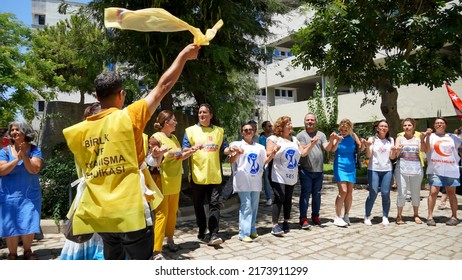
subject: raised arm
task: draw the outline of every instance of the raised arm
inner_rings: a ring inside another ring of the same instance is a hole
[[[265,163],[266,164],[270,162],[273,158],[275,154],[279,151],[280,148],[281,147],[272,141],[273,140],[267,139],[266,148],[267,159]]]
[[[145,98],[146,102],[147,102],[150,114],[152,115],[160,102],[163,98],[171,89],[177,81],[179,77],[183,70],[184,66],[188,60],[192,60],[197,58],[198,52],[200,47],[193,44],[190,44],[183,49],[178,55],[172,64],[161,77],[158,82],[156,86]]]
[[[430,139],[429,141],[430,136],[433,132],[432,129],[428,128],[427,127],[427,131],[421,133],[421,137],[420,135],[421,141],[421,151],[424,152],[429,152],[430,150]]]
[[[338,133],[332,132],[329,138],[329,141],[326,146],[330,146],[330,152],[335,152],[337,150],[338,146],[338,145],[343,138],[343,136],[336,134]]]
[[[362,145],[365,147],[366,151],[366,157],[369,158],[372,156],[372,152],[370,147],[371,147],[373,141],[373,137],[370,137],[368,140],[362,139]]]
[[[325,143],[322,145],[325,150],[325,151],[330,152],[331,152],[333,148],[335,143],[334,142],[335,139],[337,139],[337,134],[333,132],[333,133],[330,134],[329,141],[326,143]]]
[[[38,174],[40,171],[42,164],[42,159],[38,157],[36,157],[31,154],[31,155],[30,159],[27,155],[27,151],[29,147],[26,143],[22,143],[21,145],[20,143],[20,151],[18,155],[18,158],[23,160],[23,163],[27,171],[31,174]]]

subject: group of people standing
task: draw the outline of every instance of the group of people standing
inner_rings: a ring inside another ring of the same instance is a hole
[[[446,225],[458,225],[456,189],[460,184],[459,157],[458,151],[462,142],[456,135],[446,133],[447,121],[443,118],[436,118],[434,128],[418,134],[415,130],[415,120],[409,119],[403,120],[403,132],[395,141],[389,134],[389,125],[384,119],[374,125],[375,134],[366,140],[355,135],[351,121],[347,119],[340,120],[338,131],[330,133],[328,137],[316,128],[316,116],[309,112],[304,119],[305,129],[294,136],[291,117],[282,116],[272,124],[268,120],[262,124],[263,132],[258,138],[255,122],[241,126],[241,140],[227,144],[222,127],[212,124],[213,110],[209,104],[200,104],[198,114],[198,123],[186,128],[181,144],[174,134],[177,123],[174,113],[166,110],[159,112],[155,124],[156,132],[150,138],[142,132],[161,101],[178,79],[187,61],[197,59],[199,47],[192,44],[183,49],[152,91],[144,98],[124,108],[125,94],[121,77],[116,72],[104,71],[94,80],[98,105],[83,121],[62,131],[74,158],[84,187],[72,214],[73,234],[97,233],[105,259],[162,259],[163,242],[166,236],[166,247],[171,251],[179,250],[174,238],[183,170],[182,160],[189,160],[187,173],[191,186],[199,240],[211,246],[217,246],[224,242],[219,235],[221,183],[222,185],[221,154],[229,155],[233,173],[233,189],[240,197],[239,222],[239,240],[251,242],[258,237],[256,222],[260,192],[264,188],[267,205],[272,207],[271,234],[281,236],[290,232],[293,190],[299,180],[301,186],[299,206],[299,228],[308,229],[313,225],[321,225],[320,213],[323,176],[324,152],[334,152],[334,176],[338,186],[338,194],[336,198],[334,224],[343,228],[350,224],[349,214],[352,204],[353,187],[356,182],[355,154],[365,150],[369,159],[368,170],[369,195],[365,203],[364,224],[372,225],[371,212],[379,190],[382,196],[383,224],[389,224],[390,195],[393,167],[398,190],[396,224],[404,224],[403,209],[406,195],[410,192],[415,223],[422,223],[418,212],[423,166],[422,153],[426,153],[428,182],[431,187],[428,199],[427,225],[434,226],[433,211],[440,188],[445,187],[452,213]],[[5,237],[10,254],[7,259],[17,259],[17,245],[21,237],[25,259],[37,259],[36,255],[30,249],[34,232],[39,233],[41,195],[38,174],[43,162],[40,149],[31,144],[33,132],[29,125],[19,122],[12,122],[7,133],[11,143],[0,151],[0,237]],[[311,197],[311,225],[307,217]],[[205,212],[204,204],[208,204],[208,213]]]
[[[241,202],[239,224],[239,239],[250,243],[257,235],[255,224],[259,193],[262,189],[262,182],[269,181],[273,193],[271,233],[278,237],[290,232],[290,216],[292,205],[292,196],[295,184],[300,181],[299,220],[299,228],[308,229],[313,225],[320,225],[321,192],[323,180],[324,151],[334,153],[333,169],[338,188],[338,193],[334,205],[336,214],[333,220],[333,224],[340,227],[346,227],[350,225],[349,213],[351,208],[359,154],[363,151],[368,159],[367,173],[369,194],[365,202],[364,225],[372,226],[371,213],[379,191],[382,199],[382,225],[388,225],[391,204],[390,195],[392,180],[395,179],[397,186],[397,208],[396,225],[406,224],[403,212],[406,199],[409,195],[413,210],[413,221],[417,224],[423,223],[419,213],[421,183],[425,172],[425,158],[428,165],[426,169],[430,191],[428,198],[428,212],[426,222],[428,226],[434,226],[433,211],[440,188],[445,187],[451,206],[451,217],[446,221],[446,225],[453,226],[458,225],[456,187],[460,185],[460,174],[459,170],[461,141],[458,135],[446,133],[447,120],[440,117],[435,119],[434,128],[421,133],[416,131],[416,121],[409,117],[402,121],[403,132],[399,133],[395,141],[390,135],[388,122],[384,120],[377,121],[374,125],[375,134],[365,139],[354,133],[353,124],[349,119],[342,119],[337,130],[328,136],[316,129],[316,116],[309,112],[304,119],[305,129],[293,137],[291,118],[285,116],[278,118],[273,126],[273,131],[271,135],[265,130],[271,123],[266,120],[262,125],[263,130],[261,139],[266,140],[265,147],[252,141],[255,131],[249,124],[243,125],[241,129],[243,140],[230,143],[234,177],[234,190],[240,194]],[[311,226],[307,216],[311,196]],[[281,209],[283,213],[282,224],[280,219]],[[262,175],[264,180],[259,180]]]

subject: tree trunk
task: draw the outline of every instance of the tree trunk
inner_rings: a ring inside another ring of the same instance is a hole
[[[84,91],[80,91],[80,99],[79,104],[85,104],[85,93]]]
[[[162,99],[160,103],[161,107],[161,110],[168,110],[173,111],[173,98],[171,94],[169,93]]]
[[[395,138],[397,133],[402,130],[399,113],[398,112],[397,100],[398,98],[398,92],[396,88],[392,86],[388,80],[382,82],[380,86],[378,87],[381,95],[381,103],[380,107],[382,113],[389,124],[389,128],[390,136]]]

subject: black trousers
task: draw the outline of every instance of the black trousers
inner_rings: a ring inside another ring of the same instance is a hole
[[[271,177],[273,165],[273,161],[271,161],[268,166],[268,176],[273,192],[274,197],[272,207],[272,222],[276,224],[279,220],[281,210],[283,210],[283,214],[284,220],[289,220],[291,212],[292,206],[292,198],[295,185],[288,185],[272,181]]]
[[[283,208],[283,214],[284,220],[289,220],[291,212],[292,204],[292,198],[295,185],[288,185],[271,181],[270,182],[274,194],[274,198],[272,206],[272,223],[278,223],[281,211]]]
[[[221,185],[213,184],[205,185],[201,185],[191,182],[192,191],[193,195],[193,201],[196,218],[196,222],[199,229],[199,234],[201,235],[205,234],[208,225],[209,232],[212,234],[214,233],[218,233],[219,228],[220,206],[219,200],[220,196],[221,189]],[[208,221],[208,224],[205,212],[204,206],[207,202],[209,206]]]
[[[99,233],[103,240],[104,246],[104,256],[106,260],[123,260],[127,259],[145,260],[149,260],[152,255],[154,243],[154,235],[153,226],[147,226],[146,228],[136,231],[124,233]]]

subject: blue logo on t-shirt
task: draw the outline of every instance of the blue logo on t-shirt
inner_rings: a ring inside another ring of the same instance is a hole
[[[250,153],[247,159],[251,166],[249,173],[252,174],[257,174],[259,171],[260,167],[258,163],[256,163],[256,162],[258,155],[254,153]]]
[[[285,157],[288,161],[287,169],[295,169],[297,166],[297,160],[294,159],[294,156],[296,152],[294,149],[290,149],[286,151]]]

